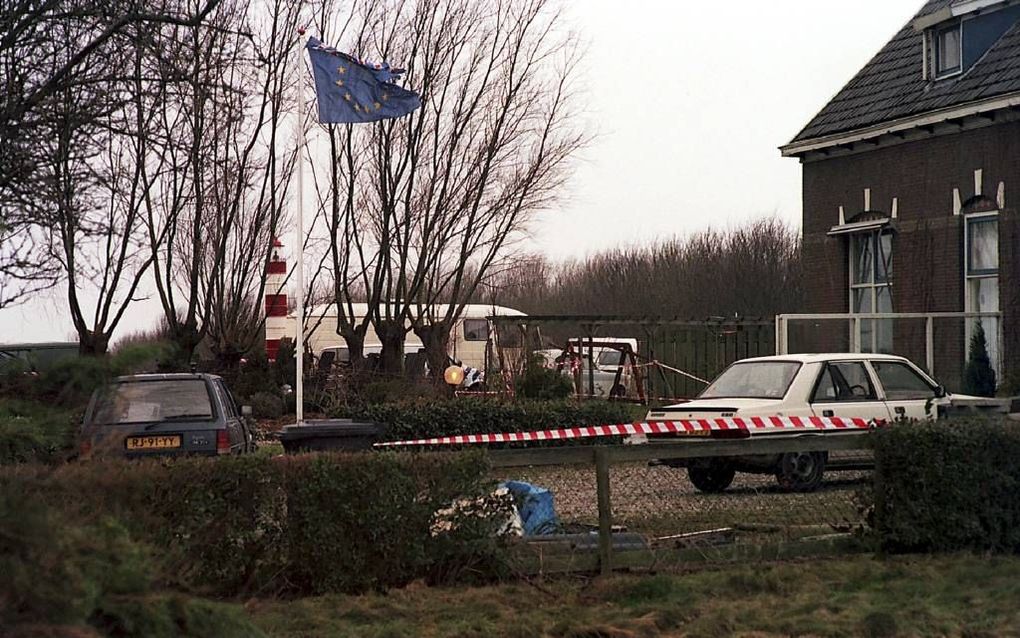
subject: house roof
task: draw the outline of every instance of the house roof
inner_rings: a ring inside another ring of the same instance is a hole
[[[913,23],[920,18],[944,10],[957,3],[952,0],[930,0],[836,95],[791,142],[792,144],[857,130],[1020,91],[1020,23],[1014,24],[965,74],[933,83],[923,78],[922,33],[915,30]]]

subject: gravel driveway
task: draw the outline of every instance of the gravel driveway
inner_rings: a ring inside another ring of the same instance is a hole
[[[862,519],[855,494],[867,485],[868,472],[834,472],[827,474],[823,487],[816,492],[802,494],[781,492],[772,476],[738,474],[733,486],[721,494],[704,494],[696,491],[687,479],[686,470],[638,463],[612,465],[610,472],[611,494],[614,524],[624,526],[631,531],[665,535],[726,527],[749,529],[817,527],[821,533],[825,528],[841,529]],[[590,466],[553,466],[496,470],[496,478],[521,480],[552,490],[557,512],[562,522],[589,525],[597,525],[597,498],[594,468]]]

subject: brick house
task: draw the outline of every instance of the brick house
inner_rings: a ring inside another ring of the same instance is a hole
[[[979,320],[988,335],[989,350],[1002,381],[1020,374],[1020,220],[1015,206],[1020,200],[1020,0],[930,0],[782,150],[783,156],[798,158],[802,163],[804,256],[808,272],[806,313],[868,313],[1001,312],[1001,318],[947,319],[936,323],[935,373],[951,388],[959,388],[970,333]],[[894,352],[924,362],[924,322],[896,319],[861,323],[861,350]],[[845,335],[829,332],[827,348],[847,343]]]

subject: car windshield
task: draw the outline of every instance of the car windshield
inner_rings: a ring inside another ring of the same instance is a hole
[[[697,397],[702,399],[717,398],[742,398],[783,399],[801,364],[794,362],[772,361],[736,363],[728,368],[707,388]]]
[[[99,397],[93,419],[95,423],[108,425],[176,420],[211,420],[214,414],[205,382],[201,379],[131,381],[113,384]]]
[[[597,364],[600,367],[616,367],[622,365],[623,354],[621,351],[613,350],[604,350],[598,355]]]

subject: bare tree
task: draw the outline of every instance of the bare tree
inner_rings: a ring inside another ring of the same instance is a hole
[[[533,314],[566,314],[671,316],[698,319],[709,317],[769,317],[782,312],[797,312],[802,306],[801,242],[798,232],[775,218],[764,218],[727,231],[709,230],[647,246],[622,247],[598,253],[582,260],[552,266],[525,262],[510,271],[494,284],[499,302]]]
[[[329,187],[337,305],[350,305],[353,290],[366,295],[371,322],[383,346],[382,363],[388,371],[400,370],[405,335],[410,328],[422,339],[432,369],[446,366],[449,332],[482,281],[503,258],[536,212],[552,205],[568,172],[570,160],[588,139],[578,127],[572,73],[579,57],[575,37],[561,30],[560,19],[549,0],[420,0],[357,3],[344,27],[349,47],[362,57],[392,59],[407,67],[407,83],[423,96],[423,108],[406,117],[373,125],[330,130],[330,149],[337,159]],[[348,320],[338,331],[351,344],[363,326]]]
[[[166,25],[153,41],[159,63],[151,70],[156,82],[166,89],[148,162],[141,163],[146,192],[145,213],[155,286],[171,335],[182,359],[190,359],[199,343],[211,333],[213,351],[227,363],[235,361],[254,344],[262,321],[258,306],[272,241],[280,224],[293,152],[283,150],[280,141],[280,127],[284,121],[285,67],[293,51],[296,8],[287,2],[253,3],[246,0],[233,0],[220,3],[202,25]],[[155,173],[149,168],[154,160],[163,163],[166,169]]]
[[[132,300],[149,261],[142,248],[140,204],[142,198],[140,176],[136,159],[143,151],[147,123],[143,111],[133,108],[129,94],[138,88],[142,56],[141,48],[131,47],[127,54],[95,61],[89,72],[98,73],[102,81],[65,89],[60,97],[40,107],[46,133],[37,143],[34,179],[38,189],[33,205],[39,223],[49,233],[48,254],[61,268],[66,287],[68,308],[83,354],[105,355],[112,334]],[[64,24],[55,26],[57,37],[71,35]],[[56,67],[66,66],[67,60],[58,55],[51,59]],[[74,55],[68,49],[63,56]]]
[[[0,309],[22,303],[32,298],[35,294],[53,287],[59,280],[60,270],[59,265],[51,260],[47,249],[45,236],[35,220],[18,215],[18,210],[0,212]]]
[[[238,112],[244,117],[234,117],[228,112],[217,118],[226,124],[210,133],[216,161],[212,164],[212,183],[207,235],[216,250],[204,252],[205,266],[197,273],[200,283],[200,316],[211,350],[222,365],[232,365],[257,344],[265,318],[259,304],[265,293],[265,275],[274,241],[285,218],[286,196],[296,149],[286,146],[282,128],[286,119],[298,19],[298,5],[279,0],[243,7],[252,31],[250,50],[238,41],[238,49],[252,55],[257,64],[250,64],[243,58],[229,67],[227,81],[244,90],[216,108]]]
[[[114,64],[153,23],[198,24],[220,0],[209,0],[191,12],[179,12],[156,1],[127,0],[0,0],[0,140],[0,264],[0,307],[20,301],[58,282],[61,266],[50,260],[52,252],[46,249],[48,233],[43,222],[53,221],[39,213],[39,194],[46,179],[52,188],[53,147],[41,148],[38,140],[51,139],[56,129],[69,124],[79,129],[104,118],[110,106],[108,98],[123,78],[124,67]]]

